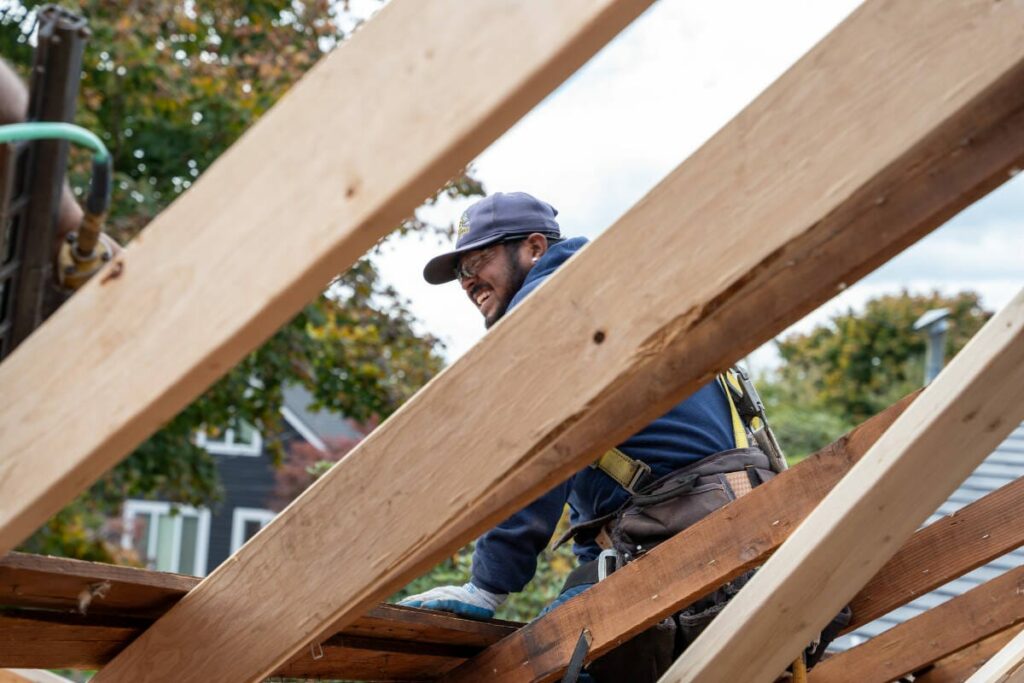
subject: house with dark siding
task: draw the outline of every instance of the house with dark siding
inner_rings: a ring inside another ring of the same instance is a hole
[[[225,494],[224,499],[212,508],[195,508],[158,500],[126,500],[123,510],[122,547],[134,549],[150,568],[198,576],[204,576],[230,556],[275,516],[268,507],[275,485],[275,470],[261,434],[251,427],[244,426],[237,430],[227,429],[218,440],[200,434],[197,442],[214,456]],[[339,438],[352,439],[360,436],[346,420],[336,414],[308,410],[312,397],[304,388],[293,386],[285,389],[281,411],[285,428],[280,437],[287,452],[295,443],[306,443],[326,453],[326,443]]]

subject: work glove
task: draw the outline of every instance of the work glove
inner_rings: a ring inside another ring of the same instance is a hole
[[[495,594],[477,587],[468,582],[461,586],[441,586],[416,595],[410,596],[399,602],[399,605],[445,611],[467,617],[479,619],[489,619],[493,617],[496,609],[507,600],[507,594]]]

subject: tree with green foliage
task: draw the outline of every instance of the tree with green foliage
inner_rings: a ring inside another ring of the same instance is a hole
[[[107,228],[125,243],[177,197],[323,54],[347,38],[361,21],[342,3],[323,0],[262,0],[191,3],[178,0],[139,0],[131,3],[85,0],[65,4],[88,19],[92,34],[84,58],[77,123],[98,133],[112,152],[115,171],[114,197]],[[22,547],[26,550],[102,560],[119,559],[99,532],[103,520],[116,513],[125,497],[168,499],[191,505],[208,505],[220,496],[214,460],[193,438],[200,429],[214,434],[246,423],[268,435],[279,460],[284,454],[272,437],[281,431],[282,386],[295,382],[314,394],[314,408],[337,411],[359,422],[385,418],[442,368],[437,339],[416,331],[414,317],[398,293],[381,281],[371,261],[363,259],[336,279],[330,288],[81,496],[53,519]],[[0,39],[6,58],[27,74],[37,2],[27,1],[0,8]],[[450,197],[482,194],[481,184],[465,173],[441,190]],[[78,191],[85,185],[88,155],[73,153],[71,178]],[[396,230],[452,230],[428,225],[413,216]]]
[[[760,382],[770,419],[787,454],[799,457],[813,452],[922,385],[926,335],[913,330],[914,322],[930,309],[946,308],[950,311],[945,353],[947,360],[953,357],[992,315],[981,306],[979,296],[973,292],[961,292],[950,297],[939,294],[914,295],[905,291],[899,294],[886,295],[869,300],[862,311],[846,310],[806,333],[796,333],[776,342],[782,363],[775,375]]]

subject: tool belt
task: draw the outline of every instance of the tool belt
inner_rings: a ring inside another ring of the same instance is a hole
[[[643,486],[618,511],[572,527],[557,543],[556,547],[570,538],[580,543],[597,542],[606,549],[597,560],[583,564],[569,575],[563,591],[576,585],[596,582],[616,570],[624,563],[636,558],[729,502],[738,498],[775,476],[766,454],[755,446],[728,450],[702,459]]]
[[[725,451],[705,458],[640,487],[619,510],[612,514],[573,527],[558,543],[573,537],[579,542],[603,539],[608,546],[596,560],[581,565],[567,576],[562,593],[578,585],[598,583],[623,565],[697,522],[715,510],[744,495],[774,476],[768,456],[755,446]],[[754,574],[751,570],[639,634],[614,650],[597,659],[588,669],[594,682],[605,683],[628,680],[638,683],[654,683]]]

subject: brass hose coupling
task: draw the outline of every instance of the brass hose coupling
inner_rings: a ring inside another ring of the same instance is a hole
[[[115,241],[102,231],[105,214],[93,214],[87,212],[78,231],[68,234],[65,242],[61,246],[57,259],[57,270],[58,280],[62,288],[72,291],[77,290],[112,258],[115,252]]]

